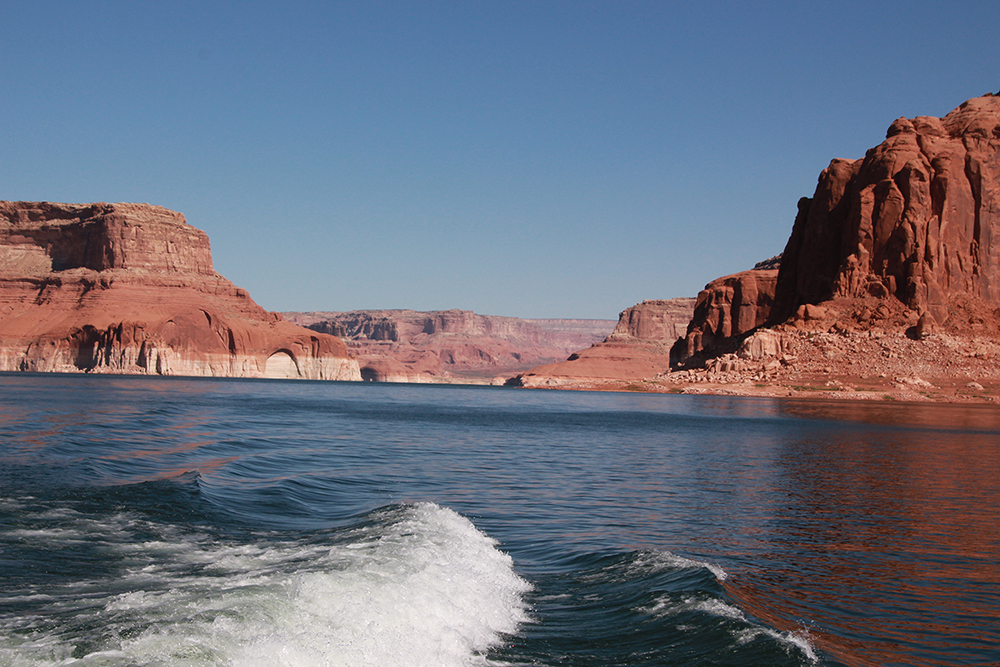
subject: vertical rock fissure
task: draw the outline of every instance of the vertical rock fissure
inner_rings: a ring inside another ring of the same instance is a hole
[[[981,238],[982,232],[981,223],[982,189],[980,164],[971,156],[967,155],[964,172],[969,183],[974,202],[973,213],[973,236],[969,250],[972,261],[972,271],[975,276],[979,276],[981,267],[980,254]]]

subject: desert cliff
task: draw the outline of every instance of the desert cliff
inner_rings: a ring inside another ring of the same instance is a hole
[[[670,367],[643,377],[639,386],[630,368],[609,366],[601,377],[557,383],[545,375],[552,369],[534,369],[525,375],[534,385],[555,384],[619,389],[625,381],[645,390],[780,395],[802,393],[870,398],[997,400],[1000,395],[1000,94],[970,99],[944,117],[899,118],[889,126],[885,140],[858,160],[835,159],[820,175],[814,196],[802,199],[778,268],[771,263],[712,281],[700,294],[685,333],[673,344]]]
[[[510,375],[537,365],[564,358],[573,351],[605,337],[615,324],[611,320],[528,320],[511,317],[482,315],[469,311],[451,309],[444,311],[383,310],[340,312],[283,313],[286,320],[344,339],[350,352],[358,358],[363,379],[382,382],[407,382],[502,383]]]
[[[955,314],[951,307],[958,296],[1000,304],[1000,95],[970,99],[941,119],[929,117],[899,118],[889,127],[886,140],[860,160],[834,160],[822,174],[813,199],[803,200],[784,254],[786,259],[776,292],[775,322],[787,320],[801,304],[821,302],[836,297],[894,297],[913,310],[930,313],[942,325]]]
[[[298,327],[261,308],[247,294],[214,271],[208,236],[186,222],[183,214],[147,204],[59,204],[44,202],[0,202],[0,371],[94,372],[247,377],[292,377],[335,380],[360,380],[360,369],[340,339]]]

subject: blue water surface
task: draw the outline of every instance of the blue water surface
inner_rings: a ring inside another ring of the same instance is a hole
[[[986,665],[1000,662],[1000,412],[996,407],[527,390],[510,388],[98,376],[3,374],[0,382],[0,665],[253,664],[289,664],[746,665]]]

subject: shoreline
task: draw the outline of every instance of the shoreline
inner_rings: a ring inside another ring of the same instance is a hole
[[[823,386],[807,384],[786,385],[782,384],[738,383],[705,382],[694,385],[684,382],[652,380],[566,379],[560,382],[546,385],[538,384],[522,388],[573,391],[594,391],[692,395],[729,396],[760,398],[802,398],[847,401],[887,401],[905,403],[919,403],[1000,405],[1000,388],[984,386],[984,390],[963,392],[961,388],[944,386],[931,381],[931,388],[921,391],[901,390],[892,385],[860,389],[856,387],[846,389],[842,386]]]
[[[540,373],[520,375],[521,386],[532,388],[773,397],[809,397],[846,400],[1000,404],[1000,342],[993,337],[940,333],[912,337],[904,331],[870,330],[832,333],[828,330],[803,330],[788,326],[757,331],[736,352],[709,358],[691,368],[665,371],[658,374],[638,373],[617,377],[581,372],[574,374],[572,363],[558,365],[551,374]],[[626,369],[631,359],[621,358],[619,368]],[[649,357],[635,357],[648,363]],[[668,365],[663,358],[661,368]]]

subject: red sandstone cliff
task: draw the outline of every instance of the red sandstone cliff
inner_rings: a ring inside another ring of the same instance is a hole
[[[360,380],[359,368],[339,339],[300,328],[259,307],[247,294],[214,271],[207,234],[186,223],[183,215],[161,207],[142,204],[56,204],[45,202],[0,202],[0,370],[134,373],[252,377],[298,377],[316,379]]]
[[[387,382],[473,382],[505,378],[519,371],[565,357],[571,352],[603,338],[611,330],[613,322],[605,320],[526,320],[517,318],[482,315],[470,311],[456,310],[423,312],[408,310],[378,310],[374,311],[283,313],[288,320],[344,339],[349,349],[359,360],[362,376],[367,380]]]
[[[777,269],[774,258],[750,270],[714,280],[700,293],[686,332],[671,350],[671,367],[686,369],[671,373],[661,361],[644,365],[635,361],[656,356],[649,343],[638,339],[616,349],[600,345],[575,355],[575,361],[533,369],[521,376],[525,384],[606,387],[606,380],[649,380],[648,389],[696,383],[779,382],[782,378],[801,383],[811,372],[840,377],[834,387],[845,383],[932,386],[902,375],[904,368],[894,362],[905,348],[913,356],[926,347],[926,358],[908,358],[908,368],[922,368],[929,373],[961,373],[947,380],[953,392],[979,391],[997,363],[989,356],[1000,338],[1000,93],[969,100],[943,118],[900,118],[891,124],[885,140],[859,160],[835,160],[821,173],[814,196],[800,200],[793,228]],[[844,350],[879,358],[854,358]],[[585,360],[589,364],[570,370],[570,364]]]
[[[1000,96],[989,95],[969,100],[943,118],[901,118],[890,124],[885,141],[858,160],[835,159],[820,175],[814,197],[800,199],[797,215],[778,270],[755,270],[720,278],[706,286],[684,340],[674,348],[675,363],[699,353],[710,355],[735,351],[743,335],[764,324],[774,327],[790,321],[798,327],[917,327],[922,334],[942,326],[952,333],[1000,334],[1000,192]]]
[[[910,120],[901,118],[892,123],[882,144],[869,151],[863,160],[834,160],[821,174],[814,198],[802,200],[784,255],[776,289],[772,323],[789,319],[802,304],[816,304],[835,297],[893,297],[915,311],[930,313],[941,324],[951,317],[957,296],[995,304],[1000,301],[1000,96],[989,95],[969,100],[943,118],[921,116]]]

